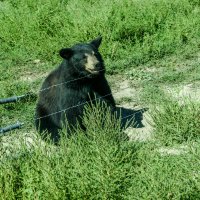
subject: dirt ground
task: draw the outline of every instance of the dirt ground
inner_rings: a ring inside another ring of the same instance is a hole
[[[118,76],[109,76],[108,80],[111,86],[113,95],[115,99],[117,104],[118,110],[122,111],[122,117],[124,121],[124,126],[127,126],[125,132],[128,136],[131,141],[146,142],[154,139],[153,130],[153,123],[152,119],[148,110],[148,105],[141,105],[140,94],[142,89],[135,84],[133,80],[129,80],[124,76],[116,75]],[[36,138],[33,130],[27,133],[24,133],[22,128],[22,130],[18,130],[14,133],[9,133],[4,136],[0,136],[0,158],[4,155],[10,155],[10,153],[16,153],[16,149],[20,152],[21,144],[22,143],[31,149],[38,139]],[[187,98],[192,101],[196,101],[200,102],[200,82],[186,85],[182,85],[171,87],[166,86],[162,88],[165,93],[175,99],[179,102],[182,103],[183,98]],[[182,146],[177,148],[161,148],[157,150],[163,155],[170,154],[174,155],[178,155],[187,152],[187,146]],[[33,76],[31,74],[27,74],[26,81],[31,81]],[[40,145],[45,145],[43,141],[40,141]],[[21,137],[16,133],[20,132]],[[20,139],[23,137],[23,140]]]

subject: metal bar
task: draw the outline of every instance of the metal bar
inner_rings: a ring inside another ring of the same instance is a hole
[[[1,128],[0,129],[0,134],[3,134],[4,133],[12,130],[21,128],[21,127],[24,123],[17,122],[16,124],[11,125]]]
[[[17,102],[18,100],[27,96],[27,93],[26,95],[16,96],[11,97],[2,99],[0,99],[0,104],[10,103],[13,102]]]

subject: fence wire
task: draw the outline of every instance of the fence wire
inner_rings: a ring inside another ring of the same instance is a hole
[[[92,100],[83,102],[84,103],[80,103],[76,105],[74,105],[70,107],[65,108],[61,110],[57,111],[41,117],[35,118],[34,121],[38,120],[51,116],[55,115],[59,113],[64,112],[71,109],[81,106],[94,101],[101,99],[114,94],[118,93],[120,91],[115,91],[117,92],[112,92],[103,96],[101,96]],[[63,82],[49,86],[49,87],[41,89],[34,93],[39,93],[50,89],[54,87],[58,87],[63,85],[65,84],[69,84],[69,83],[77,81],[88,77],[90,75],[85,75],[87,76],[80,77],[69,81]],[[144,111],[144,109],[140,109],[139,111],[135,111],[134,113],[129,115],[122,118],[121,119],[121,120],[129,117],[133,116],[138,113],[143,113]],[[130,86],[126,87],[122,89],[125,90],[131,88]],[[98,72],[104,71],[104,68],[103,70],[99,70]],[[23,97],[26,95],[22,95],[18,97],[24,96]]]

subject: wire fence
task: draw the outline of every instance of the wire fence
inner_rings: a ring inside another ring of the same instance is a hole
[[[90,75],[86,75],[86,76],[81,77],[68,81],[59,83],[48,87],[40,90],[39,89],[38,93],[41,92],[48,90],[54,87],[60,86],[66,84],[77,81],[78,80],[80,80],[88,77]],[[104,69],[102,70],[97,71],[97,72],[106,71]]]
[[[48,117],[59,113],[64,112],[71,109],[84,105],[88,103],[102,99],[108,96],[110,96],[118,92],[113,92],[111,93],[110,93],[100,97],[98,97],[92,100],[83,102],[84,103],[80,103],[76,105],[74,105],[72,106],[58,111],[53,113],[51,113],[47,115],[34,119],[36,120],[40,120],[40,119]],[[128,89],[131,87],[126,87],[122,89],[126,90],[124,89]]]
[[[108,94],[98,97],[92,100],[83,102],[72,106],[70,107],[65,108],[49,114],[41,117],[35,118],[34,121],[49,117],[66,111],[72,109],[86,104],[89,103],[99,100],[111,95],[119,93],[118,92],[117,90],[116,92],[112,92]],[[38,89],[37,93],[42,93],[40,92],[46,91],[54,87],[59,87],[63,85],[67,84],[83,79],[87,78],[90,75],[86,75],[69,81],[63,82],[56,84],[50,86],[39,90]],[[24,95],[11,97],[6,99],[0,99],[0,104],[14,102],[16,102],[22,98],[23,98],[26,96],[26,94]],[[16,126],[17,128],[21,127],[21,125],[19,126],[12,125],[9,127],[1,128],[1,133],[5,131],[5,130],[8,131],[14,129]],[[140,109],[142,110],[136,111],[134,113],[127,116],[121,118],[121,120],[135,115],[138,113],[143,113],[144,111],[144,109]],[[123,88],[123,90],[129,89],[130,87],[131,86],[126,86],[128,87]],[[99,72],[103,71],[104,70],[99,70]],[[27,93],[27,95],[31,95],[30,94],[30,93]],[[25,123],[20,123],[21,124],[23,125]],[[19,124],[19,122],[17,123],[18,124]]]
[[[99,97],[92,100],[83,102],[76,105],[62,109],[44,116],[36,118],[33,121],[52,116],[66,111],[77,107],[82,106],[88,103],[99,100],[111,95],[116,94],[120,91],[116,91]],[[75,79],[59,83],[55,84],[45,88],[35,91],[35,95],[37,93],[40,93],[51,89],[55,87],[59,87],[63,85],[64,85],[87,78],[87,77],[91,75],[87,75],[85,76],[79,77]],[[1,99],[0,100],[0,104],[10,103],[14,102],[18,102],[18,101],[27,97],[28,96],[32,96],[33,93],[29,93],[19,96],[15,96],[7,98]],[[3,127],[5,128],[0,128],[0,134],[11,130],[17,128],[21,128],[22,125],[24,125],[24,123],[16,122],[18,123],[9,126]],[[144,111],[144,109],[142,109],[138,111],[133,113],[133,114],[126,116],[120,119],[123,119],[136,115],[136,114],[141,112],[142,114]],[[195,86],[192,84],[186,86],[189,87],[193,88]],[[123,90],[125,90],[131,88],[131,87],[127,86],[129,87],[124,87]],[[104,71],[104,68],[103,70],[99,70],[98,72]],[[170,88],[169,89],[170,91]]]

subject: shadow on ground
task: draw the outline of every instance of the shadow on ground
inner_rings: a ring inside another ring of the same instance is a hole
[[[144,127],[143,122],[142,124],[143,117],[143,113],[149,110],[147,109],[149,108],[136,109],[138,110],[132,109],[121,107],[117,107],[117,111],[116,109],[117,115],[117,119],[118,117],[121,121],[121,127],[122,129],[130,127],[136,128],[140,128]]]

